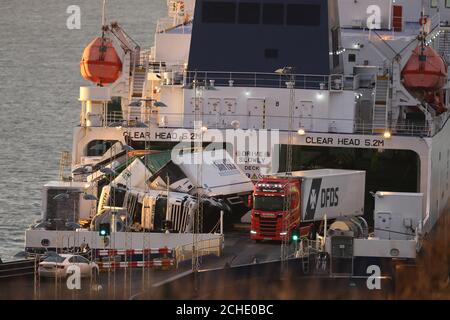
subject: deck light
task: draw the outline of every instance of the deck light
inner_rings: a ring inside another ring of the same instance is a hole
[[[101,223],[99,227],[99,235],[105,237],[110,235],[110,224],[108,223]]]
[[[306,134],[306,131],[302,128],[298,130],[298,135],[303,136]]]
[[[390,139],[391,137],[391,133],[389,131],[385,131],[383,135],[385,137],[383,138]]]
[[[205,126],[202,126],[201,129],[202,132],[205,132],[209,129]]]
[[[291,237],[292,241],[296,242],[300,240],[300,235],[298,230],[294,230],[292,233]]]

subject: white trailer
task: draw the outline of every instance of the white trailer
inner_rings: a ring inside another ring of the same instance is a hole
[[[245,193],[250,194],[253,189],[253,183],[235,163],[233,159],[226,150],[221,150],[209,151],[208,150],[201,152],[185,153],[173,158],[173,162],[168,164],[171,167],[163,168],[151,178],[150,185],[156,189],[166,189],[166,178],[168,171],[172,171],[170,179],[171,188],[181,192],[200,192],[203,196],[210,197],[222,197]],[[172,173],[178,171],[176,175]]]
[[[365,186],[365,171],[356,171],[332,169],[321,169],[319,170],[314,170],[293,172],[291,176],[301,178],[301,213],[303,222],[324,220],[325,216],[329,219],[335,219],[343,217],[349,217],[360,216],[364,214]]]
[[[121,185],[129,189],[135,189],[143,191],[147,189],[146,180],[151,177],[152,174],[142,161],[141,159],[137,158],[123,171],[113,180],[112,185],[117,186]]]

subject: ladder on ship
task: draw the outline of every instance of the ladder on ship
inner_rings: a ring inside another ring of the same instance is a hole
[[[311,255],[310,249],[310,245],[308,239],[304,238],[302,242],[303,249],[302,266],[302,270],[304,274],[308,274],[309,273],[310,259],[310,253]]]
[[[388,111],[389,93],[390,89],[389,84],[390,83],[389,76],[377,76],[377,80],[375,90],[375,99],[373,107],[372,130],[373,133],[381,133],[385,132],[388,128]]]
[[[448,64],[450,63],[450,28],[441,28],[441,32],[439,35],[438,40],[438,44],[437,49],[438,51]]]
[[[133,98],[142,98],[145,93],[144,91],[146,79],[146,76],[147,72],[145,67],[137,67],[134,72],[133,87],[132,94]]]
[[[310,270],[310,262],[311,248],[311,244],[308,238],[302,238],[299,244],[298,248],[296,248],[295,254],[295,258],[300,258],[301,262],[302,270],[304,274],[308,274]]]
[[[128,121],[145,121],[145,114],[142,109],[146,107],[146,103],[143,100],[147,98],[147,76],[150,64],[148,54],[144,54],[143,58],[141,56],[142,63],[135,67],[132,77],[131,84],[131,102],[129,107],[128,116]]]
[[[68,175],[66,175],[66,171],[69,171],[70,173],[71,163],[71,156],[69,152],[67,151],[63,151],[61,154],[60,160],[59,173],[59,180],[62,181],[69,181],[71,177],[70,178],[70,174]]]

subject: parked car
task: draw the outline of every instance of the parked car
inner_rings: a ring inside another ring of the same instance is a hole
[[[69,254],[64,254],[56,255],[57,254],[49,256],[39,263],[38,271],[40,276],[45,277],[68,277],[68,267],[74,265],[80,267],[81,277],[90,277],[98,274],[99,268],[97,264],[79,255]]]

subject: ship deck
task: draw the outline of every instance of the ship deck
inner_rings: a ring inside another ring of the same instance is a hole
[[[179,264],[178,269],[171,269],[167,270],[135,268],[121,269],[108,269],[100,272],[98,280],[93,282],[89,279],[82,279],[81,290],[68,290],[64,279],[56,282],[54,278],[35,280],[33,276],[0,280],[1,286],[4,290],[0,290],[0,299],[128,299],[149,289],[154,285],[175,279],[191,272],[191,259]],[[256,263],[272,262],[280,259],[280,243],[274,242],[268,242],[256,243],[250,240],[246,228],[241,230],[225,235],[225,246],[221,256],[205,256],[200,258],[200,271],[245,265]]]
[[[383,290],[367,291],[365,284],[367,279],[363,277],[332,277],[325,275],[299,276],[303,260],[290,260],[289,265],[290,274],[285,279],[280,277],[280,244],[273,242],[256,243],[250,240],[247,232],[243,230],[226,235],[226,245],[220,258],[209,256],[201,258],[200,278],[201,290],[197,293],[192,286],[192,274],[190,261],[180,264],[178,269],[164,270],[132,268],[111,270],[101,272],[97,281],[82,280],[81,290],[68,290],[64,281],[57,282],[53,279],[44,279],[36,282],[32,276],[1,281],[0,299],[162,299],[161,287],[165,295],[172,294],[171,299],[190,298],[222,299],[226,297],[240,298],[297,299],[363,299],[368,298],[385,299],[413,297],[418,291],[426,299],[431,297],[444,300],[450,296],[448,256],[450,218],[450,210],[448,206],[437,226],[427,238],[423,251],[416,265],[407,264],[400,265],[399,274],[403,276],[394,282],[391,277],[383,277],[382,282]],[[300,282],[303,290],[297,290]]]
[[[402,31],[382,30],[376,30],[376,33],[380,36],[384,38],[394,37],[397,38],[413,38],[417,37],[417,33],[420,28],[419,22],[406,22]],[[367,34],[369,30],[365,29],[347,28],[342,28],[343,35],[350,35]]]

